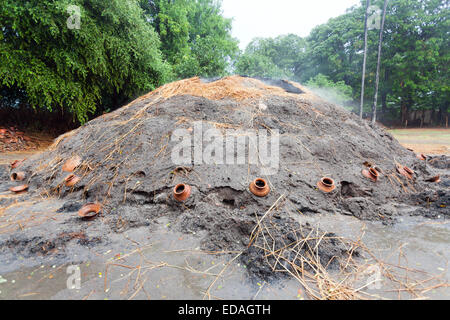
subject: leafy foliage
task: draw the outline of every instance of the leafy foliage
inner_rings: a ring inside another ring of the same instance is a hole
[[[300,37],[293,34],[273,38],[255,38],[247,47],[244,54],[240,56],[236,64],[236,69],[238,73],[250,76],[259,76],[285,78],[299,79],[301,74],[305,57],[306,41]]]
[[[449,111],[450,89],[448,67],[450,62],[449,43],[450,24],[449,20],[450,12],[447,0],[396,0],[389,2],[386,15],[380,73],[380,86],[381,108],[384,113],[389,113],[405,121],[410,110],[436,110],[442,122]],[[343,82],[352,88],[352,96],[355,102],[360,100],[362,67],[364,47],[364,28],[365,0],[361,0],[361,5],[350,8],[345,14],[331,19],[326,23],[315,27],[307,38],[303,39],[293,35],[281,36],[274,39],[255,39],[247,48],[236,64],[238,73],[245,73],[249,75],[270,75],[276,77],[285,77],[313,84],[324,81],[323,75],[330,83],[325,86]],[[369,112],[373,100],[374,92],[379,30],[373,29],[368,32],[368,46],[365,103],[365,109]],[[383,9],[384,0],[374,0],[371,4]]]
[[[257,53],[250,54],[246,53],[239,57],[239,59],[236,63],[236,69],[238,74],[256,77],[275,78],[286,78],[288,77],[285,72],[276,65],[274,63],[270,58],[264,55]]]
[[[186,65],[185,69],[179,71],[179,77],[186,77],[195,75],[208,77],[221,76],[227,74],[230,61],[236,58],[239,51],[237,39],[232,38],[231,33],[232,26],[231,19],[224,18],[221,14],[221,1],[211,0],[192,0],[190,3],[190,9],[188,12],[188,19],[191,26],[189,34],[189,40],[192,53],[192,57],[190,61],[191,65]]]
[[[221,2],[212,0],[141,0],[141,6],[145,10],[146,16],[160,36],[162,44],[161,49],[168,62],[172,65],[175,78],[183,78],[195,76],[211,77],[225,75],[231,60],[235,59],[238,52],[238,41],[231,36],[231,20],[224,18],[221,14]]]
[[[54,0],[0,0],[0,93],[20,96],[21,104],[26,102],[34,108],[69,113],[80,123],[87,121],[90,114],[111,110],[142,93],[147,92],[168,81],[179,77],[223,75],[227,73],[229,64],[238,51],[237,41],[231,37],[231,20],[223,18],[221,14],[221,2],[212,0]],[[73,4],[80,8],[80,29],[68,28],[68,20],[71,14],[68,9]],[[3,96],[0,100],[2,104],[9,104],[16,98]]]
[[[355,101],[360,100],[361,76],[364,42],[364,0],[359,5],[348,9],[346,13],[318,26],[305,39],[293,34],[270,38],[255,38],[243,53],[239,54],[238,41],[231,36],[231,20],[222,17],[221,0],[0,0],[0,104],[19,105],[28,104],[37,109],[52,110],[71,115],[82,124],[91,115],[114,109],[141,93],[146,92],[168,81],[194,76],[212,77],[225,75],[231,72],[253,76],[291,79],[305,83],[316,89],[324,89],[333,92],[333,101],[349,104],[346,100],[350,94]],[[450,10],[447,0],[390,0],[387,10],[380,73],[380,98],[382,114],[390,114],[404,121],[412,110],[432,110],[437,112],[441,120],[449,115],[450,88],[448,71],[449,59]],[[369,30],[365,99],[368,112],[374,93],[375,76],[377,57],[378,30]],[[81,29],[70,29],[67,24],[69,5],[78,5],[81,11]],[[372,0],[371,4],[382,8],[385,0]]]
[[[98,104],[107,97],[112,105],[117,104],[141,92],[151,90],[165,81],[170,67],[162,61],[159,48],[160,42],[155,31],[142,17],[142,11],[135,1],[111,0],[107,1],[97,0],[57,0],[53,1],[31,0],[25,1],[1,0],[0,11],[0,73],[1,85],[8,87],[14,86],[25,91],[27,100],[33,107],[51,110],[61,108],[75,115],[81,123],[87,120],[88,113],[94,113]],[[81,14],[80,29],[69,29],[67,23],[69,15],[67,10],[69,5],[79,5]]]

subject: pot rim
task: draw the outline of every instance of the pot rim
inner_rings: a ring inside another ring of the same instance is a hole
[[[97,215],[98,215],[101,210],[102,207],[101,204],[92,202],[84,205],[83,206],[78,212],[78,215],[83,218],[91,218]],[[91,213],[95,213],[91,215],[88,214]]]

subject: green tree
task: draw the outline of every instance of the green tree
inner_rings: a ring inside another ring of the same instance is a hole
[[[289,34],[272,38],[255,38],[247,47],[244,54],[240,56],[236,64],[236,71],[241,74],[245,74],[251,76],[264,76],[268,77],[287,78],[298,80],[301,76],[303,64],[305,56],[306,42],[303,38],[293,34]]]
[[[441,124],[448,117],[449,85],[448,66],[449,62],[449,9],[448,0],[397,0],[391,2],[386,11],[385,30],[383,34],[383,55],[381,56],[379,73],[380,81],[381,110],[383,115],[390,114],[405,123],[411,110],[433,110],[439,113]],[[377,29],[368,31],[367,70],[366,82],[371,85],[364,90],[364,97],[361,97],[361,68],[363,64],[364,42],[364,9],[367,0],[361,0],[361,6],[352,7],[344,15],[331,19],[327,23],[314,28],[308,38],[307,51],[302,81],[306,81],[321,72],[335,82],[343,80],[354,89],[354,100],[365,98],[368,102],[375,94],[375,90],[379,33]],[[375,0],[371,4],[383,9],[384,0]],[[364,105],[366,110],[372,109],[369,102]]]
[[[239,58],[235,65],[237,74],[255,77],[274,78],[286,78],[286,73],[276,65],[273,62],[270,58],[264,55],[256,53],[251,54],[247,53],[243,53]]]
[[[73,114],[80,123],[84,123],[95,110],[116,107],[126,100],[134,97],[140,93],[151,90],[164,82],[170,69],[162,60],[158,35],[143,18],[142,10],[136,1],[110,0],[30,0],[26,1],[8,0],[0,0],[0,76],[1,86],[10,88],[14,87],[24,92],[28,103],[33,107],[54,110],[63,109]],[[70,29],[68,25],[68,5],[77,5],[80,9],[80,29]]]
[[[149,21],[155,30],[159,35],[161,42],[161,50],[165,59],[171,66],[176,76],[179,69],[183,69],[185,64],[189,62],[191,53],[189,42],[189,36],[190,24],[187,17],[189,8],[187,0],[140,0],[140,4],[143,9],[146,20]]]
[[[386,49],[383,57],[385,68],[385,85],[388,86],[386,99],[394,105],[399,107],[401,123],[406,125],[410,111],[420,109],[431,109],[440,111],[439,117],[441,121],[448,115],[450,86],[449,81],[448,65],[450,61],[449,46],[448,40],[450,27],[449,20],[450,13],[447,1],[435,0],[422,0],[418,1],[406,0],[399,0],[391,3],[386,19],[386,31],[384,45]]]
[[[223,18],[221,10],[221,1],[211,0],[140,0],[140,5],[144,9],[146,18],[152,25],[158,33],[162,42],[161,49],[166,60],[171,64],[175,78],[183,78],[195,76],[213,77],[227,74],[230,63],[236,56],[239,51],[238,46],[238,41],[231,36],[231,30],[232,26],[231,19]]]
[[[238,44],[238,40],[232,37],[231,33],[232,27],[232,20],[222,17],[221,0],[194,0],[189,1],[188,20],[190,25],[189,32],[189,43],[191,50],[191,55],[182,68],[176,72],[181,77],[187,77],[196,75],[210,77],[227,75],[229,71],[230,62],[235,60],[239,51]]]

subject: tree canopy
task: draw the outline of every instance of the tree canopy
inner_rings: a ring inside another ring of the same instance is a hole
[[[139,92],[151,90],[165,81],[169,70],[169,65],[163,62],[161,53],[159,49],[160,41],[156,32],[143,18],[141,9],[134,1],[108,0],[80,0],[76,1],[60,0],[51,1],[33,0],[25,1],[1,0],[0,11],[0,73],[1,85],[8,87],[14,86],[23,90],[28,103],[36,108],[44,108],[50,110],[62,108],[75,115],[79,122],[86,122],[88,113],[93,113],[99,104],[108,99],[113,103],[132,97]],[[68,28],[69,15],[68,7],[75,4],[80,8],[80,28]]]
[[[383,51],[381,56],[380,85],[381,108],[382,112],[404,120],[412,110],[433,110],[439,114],[438,118],[442,121],[449,111],[449,76],[448,72],[449,58],[449,34],[450,30],[449,19],[450,12],[448,2],[444,0],[395,0],[388,3],[383,37]],[[364,47],[364,26],[365,0],[361,0],[361,5],[350,8],[345,14],[331,19],[326,23],[315,27],[305,39],[292,35],[280,36],[276,38],[256,39],[250,43],[236,64],[238,73],[249,75],[269,75],[285,77],[305,83],[312,79],[315,84],[318,75],[326,76],[331,89],[336,90],[336,84],[342,82],[353,89],[352,97],[355,102],[360,100],[362,67]],[[379,29],[369,30],[368,37],[367,68],[365,98],[365,110],[369,112],[374,94]],[[383,0],[374,0],[370,4],[383,9]]]
[[[225,75],[228,71],[230,62],[235,58],[238,52],[238,41],[231,37],[232,21],[223,17],[221,11],[221,1],[210,0],[141,0],[141,5],[144,10],[147,18],[158,33],[162,42],[161,49],[165,57],[172,67],[175,78],[183,78],[195,76],[202,76],[209,77]]]
[[[226,74],[230,62],[238,52],[237,40],[231,38],[231,20],[223,18],[221,14],[221,2],[212,0],[131,0],[127,1],[119,0],[0,0],[0,105],[18,100],[36,109],[59,110],[72,114],[75,120],[81,123],[85,122],[90,114],[111,110],[120,106],[126,101],[176,78],[195,76],[214,76]],[[78,20],[79,26],[69,27]]]
[[[231,36],[232,20],[222,17],[221,0],[0,0],[0,106],[17,104],[30,106],[37,110],[51,110],[71,114],[76,121],[83,123],[91,116],[119,107],[127,101],[168,81],[194,76],[215,77],[235,73],[251,76],[291,79],[337,93],[336,99],[355,108],[361,97],[361,76],[364,48],[364,21],[366,0],[348,9],[346,13],[315,27],[306,38],[291,34],[270,38],[255,38],[242,53],[239,49],[237,40]],[[448,67],[449,63],[449,5],[447,0],[391,0],[387,7],[380,64],[379,106],[382,116],[389,115],[404,122],[413,110],[428,110],[437,115],[438,122],[448,117],[450,96]],[[368,32],[368,43],[364,98],[366,112],[370,110],[374,94],[379,30],[372,28]],[[385,0],[371,0],[371,5],[382,9]],[[79,21],[71,10],[75,6],[79,11]],[[80,22],[80,28],[69,27],[72,22]],[[347,101],[349,94],[354,102]]]
[[[285,36],[281,36],[274,38],[255,38],[247,47],[244,54],[241,56],[236,64],[236,69],[237,73],[255,76],[280,77],[295,79],[300,80],[299,76],[304,68],[303,63],[305,58],[306,44],[306,40],[294,34],[290,34]]]

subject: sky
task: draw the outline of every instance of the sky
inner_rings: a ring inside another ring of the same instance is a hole
[[[360,4],[360,0],[251,0],[222,0],[223,15],[228,18],[233,18],[233,37],[240,39],[240,48],[244,49],[251,40],[256,37],[274,37],[285,34],[293,33],[303,37],[307,36],[312,29],[316,26],[327,22],[330,18],[339,16],[352,6]]]

